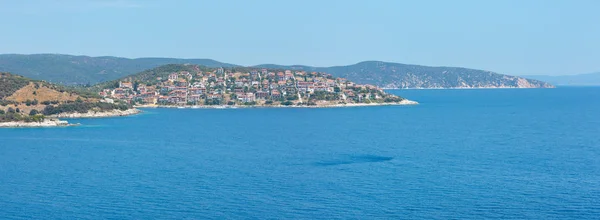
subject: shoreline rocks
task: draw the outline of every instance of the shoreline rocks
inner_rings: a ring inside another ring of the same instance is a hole
[[[416,105],[420,103],[410,100],[405,99],[399,102],[383,103],[357,103],[339,104],[317,105],[311,106],[301,105],[303,106],[291,105],[288,106],[284,105],[256,105],[252,106],[238,105],[231,106],[227,105],[213,105],[191,106],[178,106],[156,105],[146,105],[134,106],[137,108],[182,108],[189,109],[187,108],[196,109],[226,109],[249,108],[332,108],[355,107],[382,106],[397,105]]]
[[[40,122],[21,122],[23,121],[15,122],[0,122],[0,128],[13,128],[24,127],[22,128],[29,127],[58,127],[69,126],[73,126],[73,124],[70,124],[66,121],[64,121],[56,119],[45,119],[44,121]]]
[[[98,112],[94,111],[89,111],[86,113],[80,113],[76,112],[68,113],[64,113],[53,115],[51,115],[51,117],[62,118],[96,118],[111,117],[115,117],[132,115],[140,113],[141,111],[137,109],[133,108],[134,109],[120,110],[116,109],[109,111]]]

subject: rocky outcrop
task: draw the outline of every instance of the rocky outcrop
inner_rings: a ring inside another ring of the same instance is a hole
[[[68,113],[62,113],[54,115],[52,115],[52,117],[63,118],[94,118],[109,117],[124,116],[136,114],[140,113],[141,111],[137,109],[133,108],[134,109],[120,110],[116,109],[109,111],[103,111],[99,112],[93,111],[89,111],[86,113],[80,113],[76,112]]]
[[[0,122],[0,128],[21,127],[52,127],[65,126],[69,126],[72,124],[70,124],[66,121],[64,121],[56,119],[45,119],[44,121],[40,122]]]

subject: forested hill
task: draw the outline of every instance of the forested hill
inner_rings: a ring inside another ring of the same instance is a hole
[[[0,72],[9,72],[16,73],[34,79],[45,80],[49,82],[68,85],[79,84],[94,84],[116,79],[148,69],[167,64],[183,64],[187,63],[207,66],[212,67],[230,67],[235,65],[224,63],[209,59],[185,59],[163,58],[146,58],[132,59],[116,57],[100,57],[78,56],[55,54],[38,54],[30,55],[8,54],[0,55]]]
[[[434,67],[394,63],[375,61],[368,61],[346,66],[324,67],[311,67],[298,65],[292,66],[283,66],[270,64],[257,66],[261,67],[280,68],[326,72],[339,77],[344,77],[357,83],[366,84],[371,84],[386,88],[552,88],[554,86],[544,82],[515,76],[511,76],[482,70],[454,67]]]
[[[293,66],[286,66],[271,64],[253,66],[262,68],[299,70],[324,72],[362,84],[371,84],[386,88],[548,88],[553,86],[545,82],[481,70],[456,67],[433,67],[385,62],[373,61],[367,61],[351,65],[330,67],[315,67],[299,65]],[[9,54],[0,56],[0,71],[8,71],[21,74],[27,77],[68,85],[77,84],[93,84],[115,80],[150,69],[168,64],[195,64],[210,67],[241,68],[241,66],[208,59],[141,58],[135,59],[112,57],[95,57],[52,54],[20,55]]]

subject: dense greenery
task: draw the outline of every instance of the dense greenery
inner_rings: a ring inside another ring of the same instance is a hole
[[[29,122],[41,122],[45,119],[44,115],[39,114],[35,114],[35,112],[29,115],[25,115],[21,114],[19,109],[15,109],[11,107],[6,110],[8,111],[0,110],[0,122],[20,121]]]
[[[206,59],[188,59],[151,58],[131,59],[112,57],[95,57],[49,54],[39,54],[37,55],[0,55],[0,71],[8,71],[18,73],[28,77],[58,83],[71,85],[75,84],[86,85],[120,79],[135,73],[167,64],[195,64],[210,67],[223,67],[245,72],[248,68]],[[518,78],[481,70],[451,67],[433,67],[373,61],[369,61],[352,65],[331,67],[285,66],[270,64],[255,66],[260,68],[300,70],[331,73],[333,76],[346,78],[354,82],[362,84],[371,84],[384,87],[409,88],[420,87],[424,88],[439,87],[479,86],[517,86]],[[535,80],[528,80],[528,82],[536,86],[551,86],[543,82]]]
[[[22,76],[14,75],[7,73],[0,73],[0,99],[4,99],[4,98],[9,96],[23,87],[27,85],[28,85],[31,80],[23,77]]]
[[[208,59],[183,59],[161,58],[146,58],[132,59],[113,57],[98,57],[78,56],[54,54],[42,54],[28,55],[6,54],[0,56],[0,71],[10,72],[22,74],[23,76],[66,85],[76,85],[95,84],[100,82],[104,82],[116,79],[152,68],[168,64],[184,64],[188,63],[202,65],[212,67],[233,67],[234,65],[220,62]]]
[[[340,99],[338,94],[329,92],[321,91],[315,91],[310,97],[311,99],[322,100],[332,101]]]
[[[0,104],[3,99],[13,94],[20,89],[24,87],[30,83],[34,83],[35,88],[39,88],[43,86],[55,90],[59,92],[67,92],[72,94],[76,94],[84,98],[101,98],[98,94],[90,90],[86,89],[82,87],[70,86],[66,86],[53,84],[42,81],[34,80],[18,75],[7,73],[0,73]],[[34,100],[30,100],[31,105]]]
[[[130,106],[123,104],[117,104],[97,102],[96,103],[76,102],[71,103],[66,103],[55,106],[50,105],[46,106],[42,112],[45,115],[54,115],[56,114],[72,112],[85,113],[91,110],[98,111],[109,111],[115,109],[123,110],[127,110]]]
[[[109,88],[111,89],[119,87],[119,82],[122,81],[133,82],[135,87],[141,83],[148,86],[156,84],[161,81],[157,78],[167,79],[170,73],[183,71],[194,72],[196,69],[199,70],[205,71],[209,69],[203,66],[193,65],[170,64],[143,71],[136,74],[121,78],[115,80],[102,83],[94,86],[92,91],[97,91],[101,89]]]
[[[454,67],[434,67],[394,63],[374,61],[368,61],[346,66],[326,67],[292,66],[266,65],[261,65],[258,67],[264,67],[310,71],[325,72],[337,77],[341,77],[360,84],[370,84],[383,87],[400,88],[444,88],[466,86],[478,87],[493,86],[517,86],[519,78],[491,72],[487,71]],[[527,81],[534,85],[542,87],[547,87],[552,85],[536,80],[528,80]]]

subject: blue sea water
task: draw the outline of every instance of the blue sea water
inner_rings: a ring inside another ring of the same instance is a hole
[[[396,90],[391,92],[422,102],[417,106],[395,106],[312,109],[147,109],[140,115],[118,118],[70,120],[83,124],[79,127],[36,129],[0,129],[0,219],[224,219],[315,219],[350,218],[373,219],[600,219],[600,87],[568,87],[553,89],[428,90]]]

